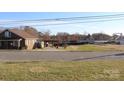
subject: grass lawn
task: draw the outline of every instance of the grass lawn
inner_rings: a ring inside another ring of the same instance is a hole
[[[124,60],[120,61],[116,60],[106,61],[108,60],[101,61],[99,60],[95,62],[59,62],[55,61],[47,62],[49,61],[39,62],[1,62],[0,65],[0,80],[65,80],[63,81],[68,80],[124,80]]]
[[[91,44],[87,44],[85,45],[73,45],[69,46],[64,50],[71,51],[124,51],[124,45],[115,45],[107,44],[95,45]]]

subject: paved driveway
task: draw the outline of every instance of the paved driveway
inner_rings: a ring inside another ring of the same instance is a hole
[[[24,61],[22,60],[28,61],[32,61],[47,60],[58,60],[73,61],[91,60],[101,59],[105,60],[103,59],[120,59],[124,60],[124,53],[122,52],[72,52],[56,51],[0,51],[0,61]]]

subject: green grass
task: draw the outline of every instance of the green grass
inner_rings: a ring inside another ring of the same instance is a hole
[[[81,45],[83,46],[79,46],[78,49],[80,51],[103,51],[107,50],[107,49],[97,45]]]
[[[107,44],[95,45],[91,44],[87,44],[85,45],[77,45],[69,46],[64,50],[69,51],[124,51],[124,45],[113,45]]]
[[[114,60],[107,61],[107,60],[102,61],[98,60],[100,61],[90,62],[59,62],[55,61],[47,62],[49,61],[39,62],[21,62],[23,63],[15,62],[6,62],[0,63],[0,80],[65,80],[63,81],[68,80],[124,80],[124,60],[121,61],[117,60],[112,61]]]

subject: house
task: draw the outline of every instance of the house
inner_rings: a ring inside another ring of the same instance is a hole
[[[1,30],[0,33],[0,49],[25,49],[23,48],[28,49],[32,49],[36,47],[36,44],[38,40],[39,39],[37,34],[35,33],[30,33],[26,31],[23,29],[24,30],[20,29],[16,29],[12,28],[14,29],[9,29]]]
[[[124,36],[122,36],[117,38],[116,39],[115,41],[117,44],[124,45]]]

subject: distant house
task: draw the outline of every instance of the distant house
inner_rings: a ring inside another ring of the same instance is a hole
[[[109,42],[109,40],[96,40],[95,39],[94,44],[105,44]]]
[[[33,33],[35,34],[31,33],[29,33],[24,30],[18,29],[8,29],[0,31],[0,49],[24,49],[22,48],[28,49],[32,49],[36,47],[35,44],[36,44],[38,39],[39,39],[37,34]]]
[[[119,44],[124,45],[124,36],[123,36],[116,38],[115,42]]]

